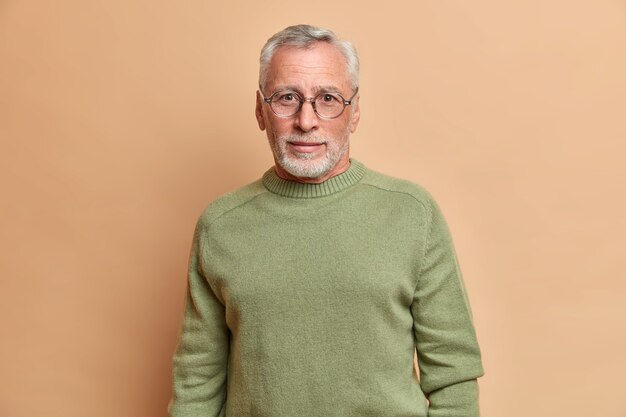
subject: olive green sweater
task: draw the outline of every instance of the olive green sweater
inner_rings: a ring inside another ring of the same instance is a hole
[[[216,200],[201,215],[195,231],[189,266],[187,302],[182,333],[174,359],[174,390],[169,413],[175,417],[478,417],[478,391],[476,378],[484,374],[470,311],[451,237],[440,210],[428,192],[418,185],[378,174],[352,158],[349,170],[320,184],[303,184],[280,179],[271,168],[260,180]],[[419,360],[419,382],[413,366],[414,348]]]

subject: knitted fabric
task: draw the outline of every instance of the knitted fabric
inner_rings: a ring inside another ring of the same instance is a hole
[[[471,313],[449,230],[437,204],[423,187],[374,172],[352,158],[349,170],[320,184],[304,184],[280,179],[271,168],[260,180],[216,200],[203,212],[196,225],[188,272],[188,295],[182,332],[174,360],[174,393],[169,407],[172,417],[478,417],[477,378],[483,374]],[[413,366],[414,348],[419,360],[419,382]]]

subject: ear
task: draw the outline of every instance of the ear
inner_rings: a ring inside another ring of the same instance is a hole
[[[261,95],[259,91],[257,91],[256,94],[256,106],[255,113],[256,117],[260,130],[264,131],[266,127],[263,112],[263,101]]]
[[[351,106],[352,110],[350,118],[349,128],[351,133],[355,132],[359,122],[360,118],[360,109],[359,102],[360,94],[358,94],[353,100],[353,102]]]

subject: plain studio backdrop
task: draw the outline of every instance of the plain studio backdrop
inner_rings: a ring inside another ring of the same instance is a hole
[[[203,208],[218,195],[257,179],[273,162],[264,136],[255,123],[254,106],[259,50],[270,35],[291,24],[307,23],[330,28],[355,43],[362,59],[361,124],[352,139],[352,155],[374,169],[424,185],[439,202],[451,228],[472,305],[487,374],[480,382],[483,417],[625,417],[624,377],[626,371],[626,292],[624,250],[626,246],[626,3],[620,0],[576,1],[555,0],[399,1],[365,3],[357,0],[301,2],[70,0],[54,1],[1,0],[0,7],[0,415],[4,417],[164,417],[170,393],[171,361],[181,323],[188,256],[194,223]]]

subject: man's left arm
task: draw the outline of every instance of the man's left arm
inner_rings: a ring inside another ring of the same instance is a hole
[[[481,356],[474,329],[471,311],[450,233],[444,218],[432,196],[427,207],[429,221],[418,280],[411,309],[413,315],[421,388],[430,401],[428,417],[479,417],[477,378],[483,375]]]

